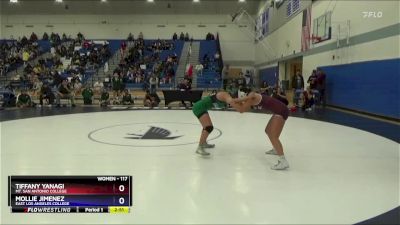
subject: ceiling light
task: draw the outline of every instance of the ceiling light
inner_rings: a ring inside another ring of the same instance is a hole
[[[107,0],[101,0],[101,2],[107,2]]]
[[[199,0],[193,0],[193,2],[197,3],[201,1]]]
[[[18,0],[10,0],[10,3],[18,3]]]
[[[239,0],[239,2],[244,3],[242,2],[246,2],[246,0]]]
[[[154,0],[147,0],[147,2],[154,2]]]
[[[64,2],[62,1],[64,0],[55,0],[55,2],[60,3]]]

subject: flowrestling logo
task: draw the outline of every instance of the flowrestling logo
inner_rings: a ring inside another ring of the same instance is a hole
[[[146,122],[142,123],[135,123],[114,125],[97,129],[88,134],[88,138],[93,141],[98,143],[117,146],[138,147],[152,147],[175,146],[197,144],[202,128],[200,124],[172,122]],[[219,138],[223,133],[216,127],[207,140],[213,140]]]
[[[381,11],[364,11],[363,13],[362,11],[363,17],[364,18],[382,18],[383,16],[383,12]]]

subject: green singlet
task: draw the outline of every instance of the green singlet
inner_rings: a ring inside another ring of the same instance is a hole
[[[213,96],[208,96],[196,102],[193,106],[192,110],[194,114],[197,118],[199,118],[206,113],[208,113],[208,110],[212,108],[214,103],[219,102],[221,101],[217,100],[216,95],[211,95]]]

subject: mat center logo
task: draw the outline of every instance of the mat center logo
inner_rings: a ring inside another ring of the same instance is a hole
[[[130,137],[126,137],[124,138],[131,139],[153,139],[166,140],[170,140],[175,139],[180,137],[182,136],[176,136],[170,137],[171,132],[166,129],[158,127],[155,127],[151,126],[149,130],[144,134],[143,135],[133,134],[127,134],[132,136]]]
[[[98,143],[110,145],[133,147],[154,147],[173,146],[197,144],[202,128],[200,124],[173,122],[145,122],[141,123],[135,123],[114,125],[97,129],[88,134],[88,138],[93,141]],[[216,127],[207,140],[211,141],[220,137],[223,133],[217,128]]]

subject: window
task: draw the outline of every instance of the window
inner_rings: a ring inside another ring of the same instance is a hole
[[[287,17],[289,17],[293,15],[295,13],[300,10],[300,0],[288,0],[287,3]]]

